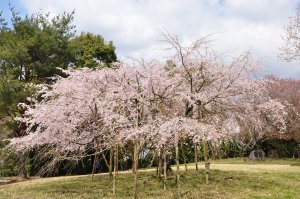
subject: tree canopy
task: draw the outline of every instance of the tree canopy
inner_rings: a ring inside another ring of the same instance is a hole
[[[70,45],[73,50],[74,60],[74,65],[77,67],[87,67],[92,68],[99,67],[99,66],[104,63],[107,67],[110,63],[117,61],[117,57],[115,53],[115,48],[112,41],[110,41],[107,43],[105,42],[103,37],[99,35],[95,35],[91,33],[81,33],[81,35],[77,36],[70,41]]]
[[[300,57],[300,6],[298,6],[297,11],[295,16],[290,17],[289,23],[285,28],[285,32],[283,36],[282,34],[282,38],[283,42],[281,48],[280,47],[281,51],[280,57],[287,61],[289,61],[298,60]]]
[[[75,25],[72,24],[74,17],[74,12],[70,13],[66,13],[50,18],[50,13],[39,13],[29,16],[21,17],[16,11],[11,7],[12,17],[10,22],[11,26],[0,16],[0,71],[7,71],[15,76],[13,78],[27,82],[32,81],[45,81],[45,78],[51,77],[55,75],[63,75],[57,68],[61,68],[65,69],[69,66],[82,67],[97,67],[101,63],[107,64],[117,61],[114,44],[111,40],[106,44],[102,36],[89,33],[83,33],[75,38]]]
[[[74,25],[71,24],[74,13],[69,14],[65,13],[50,19],[48,14],[40,13],[29,16],[26,15],[23,19],[12,7],[11,27],[2,25],[2,29],[0,37],[0,49],[1,71],[10,71],[15,77],[17,79],[28,82],[34,80],[45,80],[42,78],[50,77],[61,72],[56,67],[66,68],[69,64],[71,60],[71,53],[69,45],[69,40],[74,34]]]
[[[174,67],[167,69],[157,61],[149,62],[137,61],[132,65],[120,64],[112,69],[97,69],[69,70],[65,72],[70,75],[66,78],[60,78],[54,86],[44,94],[44,100],[33,107],[28,106],[24,117],[16,119],[28,124],[27,135],[22,138],[11,140],[21,150],[33,147],[48,144],[64,154],[75,152],[76,157],[80,151],[84,154],[87,146],[97,149],[100,144],[104,150],[114,145],[137,142],[146,144],[149,148],[169,151],[179,142],[190,139],[197,144],[202,140],[216,142],[222,138],[227,137],[233,138],[237,135],[245,131],[258,135],[274,129],[285,132],[285,106],[278,101],[270,99],[265,87],[266,81],[252,79],[252,75],[257,69],[257,65],[253,62],[249,53],[244,53],[233,61],[229,66],[225,66],[214,57],[203,54],[202,49],[204,43],[200,40],[187,47],[183,47],[176,38],[166,35],[166,39],[175,51],[173,58]]]

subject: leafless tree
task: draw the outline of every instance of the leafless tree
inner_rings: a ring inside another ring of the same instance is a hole
[[[289,22],[288,26],[285,27],[285,31],[284,35],[282,35],[283,42],[281,47],[280,48],[281,52],[279,56],[281,58],[287,61],[292,61],[296,60],[300,58],[300,4],[297,9],[296,16],[292,16],[289,18]]]

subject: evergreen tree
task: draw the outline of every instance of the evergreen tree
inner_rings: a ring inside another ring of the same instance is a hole
[[[14,7],[11,7],[11,21],[6,21],[2,16],[2,12],[0,12],[0,128],[1,138],[21,137],[25,134],[26,128],[26,124],[13,120],[17,116],[22,117],[26,109],[18,104],[30,104],[30,97],[34,91],[32,85],[39,83],[51,83],[51,77],[57,75],[66,76],[59,68],[65,69],[70,66],[74,65],[80,67],[97,67],[103,62],[107,66],[112,62],[117,60],[114,47],[111,41],[106,43],[101,35],[94,35],[91,33],[84,33],[74,38],[75,32],[75,26],[72,24],[74,16],[74,12],[66,13],[50,18],[50,13],[37,13],[30,16],[27,15],[23,17],[16,11]],[[24,154],[16,154],[19,158],[19,177],[26,177],[25,162]],[[0,146],[5,146],[4,142],[0,141]]]
[[[74,65],[77,67],[85,67],[94,68],[100,66],[104,64],[106,66],[110,66],[109,64],[117,61],[117,57],[115,53],[115,48],[112,41],[106,42],[104,41],[103,37],[99,35],[95,35],[91,33],[82,33],[82,34],[76,37],[70,41],[70,45],[73,50],[74,58]]]

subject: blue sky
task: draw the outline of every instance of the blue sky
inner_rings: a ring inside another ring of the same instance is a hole
[[[7,18],[10,17],[9,3],[11,3],[11,5],[15,5],[16,8],[18,12],[23,13],[21,14],[25,14],[26,13],[26,9],[20,1],[16,0],[0,0],[0,10],[3,11],[3,16]]]
[[[76,24],[78,32],[83,31],[103,35],[106,40],[112,40],[117,48],[117,53],[119,57],[124,58],[127,56],[134,57],[143,57],[147,59],[160,58],[165,55],[164,47],[160,40],[158,29],[166,29],[172,34],[179,34],[183,42],[187,43],[206,35],[213,33],[211,37],[215,50],[223,55],[228,60],[249,49],[253,52],[253,55],[262,67],[262,74],[273,74],[282,77],[291,77],[300,79],[300,60],[295,62],[287,63],[278,59],[279,49],[283,32],[283,27],[288,24],[288,17],[295,15],[298,1],[294,0],[174,0],[56,0],[10,0],[21,14],[31,14],[41,10],[46,12],[50,11],[53,16],[66,11],[70,12],[75,9],[75,17],[74,24]],[[9,18],[8,7],[8,0],[0,0],[1,10],[5,11],[4,16]]]

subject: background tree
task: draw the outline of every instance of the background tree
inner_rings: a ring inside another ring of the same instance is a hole
[[[291,61],[296,60],[300,58],[300,6],[298,6],[297,11],[295,16],[290,17],[289,23],[287,27],[285,27],[285,32],[283,36],[282,34],[283,43],[280,49],[281,51],[280,57],[287,61]]]
[[[49,14],[39,13],[28,16],[27,15],[23,18],[16,12],[14,8],[11,8],[12,17],[11,20],[11,27],[5,26],[3,24],[0,39],[0,67],[2,71],[7,70],[13,74],[16,79],[27,82],[35,80],[44,81],[46,77],[50,77],[61,73],[56,67],[66,68],[69,64],[72,57],[71,51],[68,44],[70,39],[74,34],[74,26],[71,24],[73,19],[74,12],[69,14],[65,13],[57,16],[53,18],[49,18]]]
[[[102,60],[108,63],[117,60],[112,42],[105,44],[102,36],[94,36],[91,34],[84,34],[72,40],[75,32],[75,27],[72,23],[74,16],[74,12],[70,13],[66,13],[50,18],[50,13],[38,13],[28,16],[23,17],[11,6],[11,19],[8,23],[0,14],[0,103],[1,137],[7,138],[23,136],[26,126],[24,123],[15,121],[11,118],[18,116],[22,117],[26,106],[18,106],[18,104],[28,105],[33,102],[30,97],[34,89],[30,88],[37,83],[52,83],[52,76],[67,76],[59,68],[66,68],[75,63],[78,49],[84,54],[88,54],[94,52],[92,60]],[[18,172],[20,176],[25,177],[24,160],[22,164],[22,172]],[[20,159],[24,159],[21,154],[19,154]],[[80,43],[82,39],[87,42]],[[98,65],[96,61],[91,64]],[[74,47],[74,42],[79,45]]]
[[[297,80],[289,78],[280,78],[273,76],[269,76],[267,77],[268,81],[267,87],[269,95],[272,99],[276,99],[281,101],[289,105],[289,111],[288,109],[289,119],[287,125],[287,132],[286,137],[287,135],[290,139],[294,138],[293,139],[300,141],[300,86],[300,80]]]
[[[4,146],[6,142],[2,140],[9,138],[16,137],[20,137],[24,135],[26,128],[25,123],[20,123],[15,121],[13,117],[19,116],[24,113],[25,109],[17,104],[21,102],[25,103],[24,102],[28,103],[27,97],[32,94],[33,90],[29,84],[26,84],[14,78],[12,74],[0,72],[1,76],[0,81],[0,150]],[[26,177],[25,162],[22,153],[18,153],[19,161],[17,168],[18,174],[19,172],[19,177],[24,178]],[[1,159],[5,159],[2,155]],[[6,157],[11,159],[11,156]],[[9,160],[10,163],[14,161]]]
[[[106,42],[105,42],[103,37],[99,35],[95,35],[91,33],[81,33],[81,35],[77,36],[70,41],[70,45],[73,51],[74,61],[75,68],[76,67],[85,67],[94,68],[99,66],[104,63],[107,67],[111,63],[117,61],[117,57],[115,53],[115,48],[112,41]]]
[[[26,129],[26,125],[21,122],[17,123],[11,119],[16,116],[21,116],[25,110],[17,104],[22,103],[26,104],[30,103],[29,97],[31,93],[28,90],[31,84],[29,83],[44,82],[49,80],[46,78],[56,75],[62,75],[61,71],[56,68],[59,67],[66,68],[71,60],[71,52],[68,44],[69,40],[74,34],[74,27],[71,23],[73,19],[74,12],[68,14],[68,12],[50,19],[49,13],[39,13],[28,16],[22,17],[15,11],[14,7],[11,7],[11,13],[12,15],[10,23],[1,18],[0,37],[0,61],[1,89],[0,98],[4,101],[1,101],[1,108],[0,112],[6,115],[3,119],[5,124],[14,124],[9,126],[11,130],[12,134],[8,135],[10,137],[21,137]],[[20,161],[19,168],[19,177],[26,177],[25,160],[23,155],[19,152],[18,156]]]

